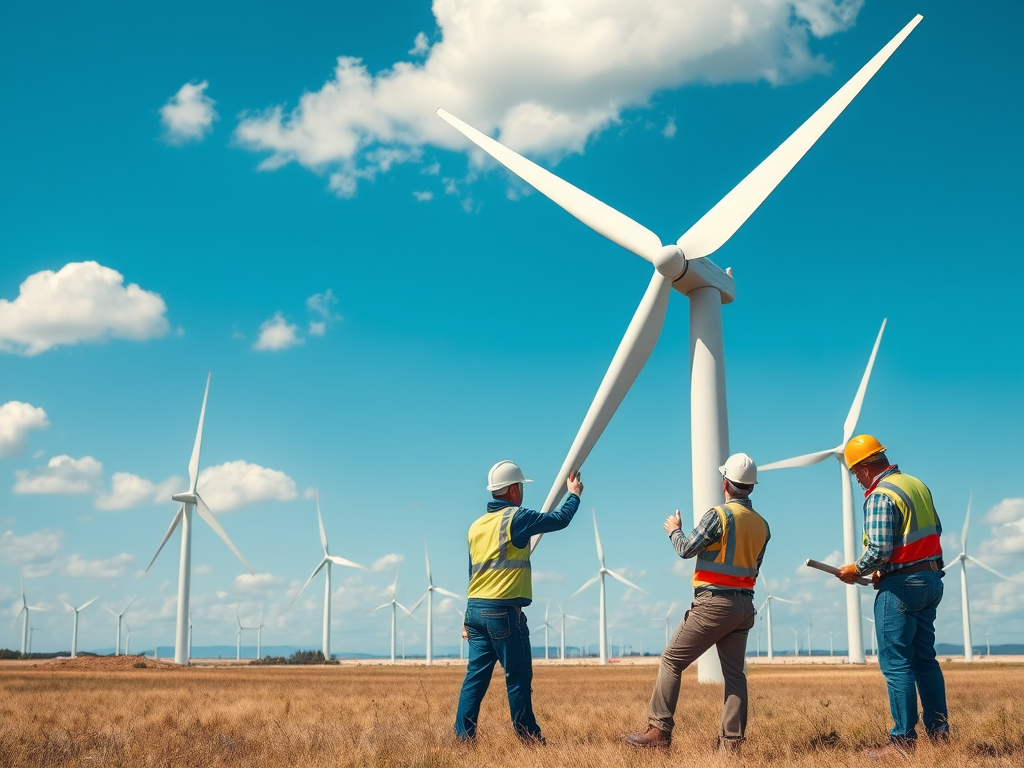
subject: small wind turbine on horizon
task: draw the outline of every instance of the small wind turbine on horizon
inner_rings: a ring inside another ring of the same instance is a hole
[[[125,655],[130,657],[130,646],[131,636],[133,631],[125,621],[126,639]]]
[[[293,598],[290,605],[294,604],[297,599],[317,574],[326,566],[322,644],[322,652],[326,661],[331,660],[331,616],[332,564],[361,569],[368,571],[367,567],[341,557],[329,555],[328,541],[320,508],[318,490],[315,490],[316,503],[321,544],[323,551],[323,558],[306,582]]]
[[[549,660],[549,629],[552,628],[549,619],[550,600],[547,600],[545,605],[544,622],[543,626],[544,632],[544,656],[545,660]]]
[[[121,632],[123,617],[138,597],[133,597],[121,612],[117,612],[108,606],[104,606],[105,609],[117,618],[117,630],[116,637],[115,656],[120,656],[121,642]]]
[[[425,558],[428,586],[425,592],[409,612],[410,616],[415,612],[421,603],[426,599],[427,613],[426,642],[426,664],[431,665],[433,656],[433,629],[432,596],[435,591],[459,600],[465,599],[457,594],[433,584],[428,551],[425,543]]]
[[[767,580],[762,569],[760,575],[765,588],[766,598],[758,610],[759,615],[763,612],[765,617],[767,626],[767,657],[770,661],[774,658],[773,651],[773,638],[771,612],[771,602],[774,600],[795,605],[800,604],[795,601],[772,595],[769,589]]]
[[[834,448],[766,464],[760,467],[761,471],[813,465],[834,457],[837,461],[840,471],[842,502],[842,519],[844,562],[851,563],[857,559],[857,543],[855,527],[852,484],[853,480],[845,463],[844,450],[847,443],[854,434],[859,418],[872,370],[886,325],[887,319],[883,319],[866,367],[843,426],[842,442]],[[861,664],[865,663],[862,635],[860,594],[856,584],[845,585],[848,637],[848,654],[850,663]]]
[[[789,628],[794,632],[795,644],[795,656],[799,658],[799,631],[791,626]]]
[[[597,582],[600,582],[599,615],[599,647],[600,663],[605,666],[608,662],[608,640],[606,606],[606,595],[605,576],[609,575],[629,587],[637,590],[644,594],[649,594],[644,590],[605,566],[604,551],[601,542],[596,517],[596,511],[592,508],[597,556],[600,566],[599,572],[567,599],[567,602]]]
[[[238,628],[236,636],[236,660],[240,660],[240,642],[243,631],[250,630],[257,630],[257,627],[243,626],[238,612],[236,608],[236,620]]]
[[[413,617],[411,611],[397,601],[397,588],[402,561],[400,560],[396,569],[396,576],[391,590],[392,596],[391,600],[367,612],[368,614],[386,608],[391,607],[390,659],[392,664],[396,663],[397,609],[401,608],[409,617]],[[404,658],[404,637],[403,635],[403,660]]]
[[[961,552],[953,558],[951,562],[943,568],[947,574],[954,566],[959,565],[961,569],[960,575],[964,648],[965,662],[972,662],[974,658],[971,632],[966,567],[967,560],[1006,581],[1010,579],[976,558],[966,553],[970,517],[973,498],[973,491],[971,491],[961,538]]]
[[[80,612],[100,598],[96,596],[79,607],[75,608],[64,600],[58,598],[59,601],[74,613],[73,621],[73,627],[71,651],[71,658],[77,658],[77,639],[79,616]]]
[[[876,639],[876,624],[874,619],[863,613],[863,617],[871,624],[870,633],[871,644],[870,647],[870,655],[875,657]]]
[[[205,415],[212,372],[209,372],[197,431],[189,466],[190,487],[188,491],[171,495],[172,499],[181,504],[146,571],[150,569],[176,528],[181,525],[181,546],[178,587],[174,662],[180,665],[188,665],[188,625],[190,590],[191,559],[192,515],[193,508],[217,534],[253,575],[253,571],[198,492],[199,465]]]
[[[673,601],[664,617],[655,617],[650,620],[660,622],[664,621],[665,625],[665,649],[669,648],[670,642],[671,620],[671,616],[677,604]]]
[[[192,643],[193,629],[193,625],[191,616],[191,612],[189,612],[188,623],[188,656],[189,662],[193,656],[192,649],[193,647]]]
[[[560,616],[560,657],[563,662],[566,658],[565,629],[565,623],[566,619],[581,621],[583,621],[582,618],[564,613],[564,612],[560,603],[556,601]]]
[[[21,578],[21,607],[14,619],[11,625],[12,629],[17,623],[18,619],[24,615],[24,619],[22,635],[21,650],[20,655],[24,658],[30,649],[29,631],[30,611],[46,611],[47,609],[40,606],[29,606],[26,598],[24,584],[24,577]]]

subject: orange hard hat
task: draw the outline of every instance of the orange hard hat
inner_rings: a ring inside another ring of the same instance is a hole
[[[886,450],[875,437],[865,434],[852,437],[846,445],[844,451],[844,457],[848,468],[852,468],[863,461]]]

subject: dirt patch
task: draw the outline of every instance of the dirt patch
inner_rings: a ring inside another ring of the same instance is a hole
[[[140,656],[80,656],[75,658],[61,658],[44,660],[32,665],[35,669],[54,670],[72,670],[105,672],[112,671],[123,671],[135,669],[152,669],[179,670],[183,668],[169,661],[155,660]]]

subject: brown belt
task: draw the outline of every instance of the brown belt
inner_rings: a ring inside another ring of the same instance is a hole
[[[894,575],[908,575],[924,571],[939,571],[938,561],[933,560],[922,561],[906,567],[880,574],[879,581],[882,581]]]

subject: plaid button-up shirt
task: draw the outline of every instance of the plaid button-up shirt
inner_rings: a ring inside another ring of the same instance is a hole
[[[678,555],[685,559],[693,558],[708,547],[719,542],[723,535],[723,530],[720,517],[715,509],[710,509],[701,519],[697,525],[688,536],[678,529],[670,533],[670,539]],[[771,534],[766,521],[766,538],[765,543],[757,559],[757,567],[760,569]],[[735,501],[753,510],[752,504],[749,498],[736,498],[731,501]],[[715,590],[724,588],[711,585],[708,589]]]

